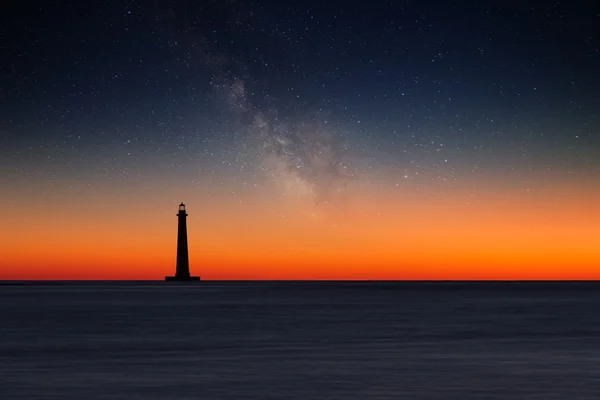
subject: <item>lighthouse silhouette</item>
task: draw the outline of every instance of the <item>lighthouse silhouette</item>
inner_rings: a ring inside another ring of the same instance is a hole
[[[174,276],[166,276],[165,281],[200,281],[200,276],[190,276],[189,267],[187,236],[187,226],[186,221],[188,214],[186,213],[186,209],[183,202],[179,205],[178,218],[178,229],[177,248],[176,271]]]

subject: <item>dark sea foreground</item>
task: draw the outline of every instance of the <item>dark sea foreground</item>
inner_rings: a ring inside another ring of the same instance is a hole
[[[189,284],[158,282],[71,282],[38,284],[0,283],[0,399],[345,399],[600,399],[600,283],[443,283],[295,282],[205,282]]]

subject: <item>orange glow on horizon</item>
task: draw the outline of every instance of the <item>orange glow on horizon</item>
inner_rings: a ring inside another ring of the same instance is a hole
[[[49,201],[31,201],[9,208],[3,215],[0,279],[160,279],[175,272],[177,206],[182,199],[187,205],[191,273],[206,279],[357,279],[365,280],[600,279],[600,249],[599,242],[600,212],[598,193],[565,184],[561,195],[548,195],[539,190],[505,189],[480,189],[475,193],[462,187],[451,192],[433,190],[425,194],[412,191],[387,192],[374,185],[353,192],[342,205],[315,204],[313,200],[301,197],[275,198],[259,191],[245,195],[242,200],[220,192],[211,198],[180,188],[168,194],[147,191],[144,197],[153,199],[139,203],[129,201],[140,194],[124,191],[118,197],[104,192],[69,199],[65,196]]]

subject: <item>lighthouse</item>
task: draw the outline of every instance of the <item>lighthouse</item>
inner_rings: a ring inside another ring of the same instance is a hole
[[[186,209],[183,202],[179,205],[178,218],[177,252],[176,265],[176,271],[174,276],[166,276],[164,280],[171,281],[196,281],[200,280],[200,276],[190,276],[189,267],[187,235],[187,225],[186,221],[188,214],[186,213]]]

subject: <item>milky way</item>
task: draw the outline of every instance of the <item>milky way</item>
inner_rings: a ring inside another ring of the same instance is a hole
[[[191,23],[187,18],[181,22],[171,25],[178,33],[185,35],[186,51],[193,55],[192,62],[198,62],[207,67],[211,74],[210,81],[214,90],[223,99],[251,139],[257,142],[262,171],[281,185],[285,193],[311,196],[318,202],[327,202],[335,200],[351,179],[356,177],[351,168],[341,132],[334,131],[325,121],[319,121],[315,112],[306,107],[297,111],[292,115],[280,116],[276,106],[270,105],[266,110],[249,99],[244,78],[237,75],[235,71],[247,71],[246,66],[239,61],[233,60],[220,48],[219,43],[210,41],[208,28],[203,26],[202,22]],[[232,25],[225,25],[224,29],[228,31],[232,42],[239,39],[245,32],[258,30],[256,26],[245,26],[238,20]],[[233,2],[224,2],[213,6],[227,14],[241,15],[234,7],[240,5]],[[179,21],[177,12],[171,9],[167,14],[171,22]],[[264,97],[269,97],[268,87],[257,87]]]

